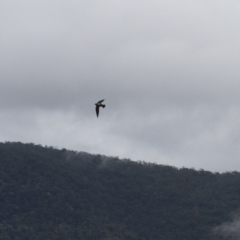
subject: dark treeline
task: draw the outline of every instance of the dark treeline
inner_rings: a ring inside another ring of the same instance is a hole
[[[206,171],[182,168],[178,169],[173,167],[142,162],[136,162],[128,160],[120,160],[116,157],[109,157],[46,147],[38,145],[6,142],[0,144],[0,239],[7,240],[51,240],[150,240],[214,240],[222,238],[213,234],[213,228],[230,219],[240,207],[240,173],[236,172],[219,174]]]

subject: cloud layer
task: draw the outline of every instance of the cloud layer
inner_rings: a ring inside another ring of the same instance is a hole
[[[208,169],[214,171],[227,171],[240,170],[238,162],[239,155],[240,115],[239,105],[240,99],[239,91],[240,33],[240,4],[236,1],[195,1],[185,0],[180,2],[175,0],[165,1],[75,1],[46,1],[36,2],[25,0],[20,2],[14,0],[2,3],[0,18],[0,29],[3,34],[0,40],[0,61],[1,65],[0,76],[0,121],[2,128],[0,141],[24,141],[69,148],[77,150],[155,162],[172,165]],[[95,119],[94,102],[106,98],[106,108],[101,111],[99,119]]]

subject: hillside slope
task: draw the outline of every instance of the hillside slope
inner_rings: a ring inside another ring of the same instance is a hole
[[[154,164],[136,162],[98,155],[91,155],[86,153],[55,149],[51,147],[43,147],[39,145],[6,142],[0,144],[0,203],[0,239],[6,240],[11,239],[50,240],[78,240],[156,240],[194,240],[222,239],[212,234],[214,227],[228,220],[232,214],[240,207],[240,173],[235,172],[222,174],[183,168],[179,169],[172,167]]]

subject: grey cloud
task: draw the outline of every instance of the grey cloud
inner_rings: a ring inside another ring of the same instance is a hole
[[[226,222],[222,224],[221,225],[214,228],[214,233],[221,236],[225,239],[227,239],[238,240],[240,237],[240,221],[239,217],[234,219],[230,222]]]
[[[8,79],[7,83],[2,88],[4,99],[10,100],[5,102],[5,104],[13,102],[4,93],[10,92],[9,96],[14,95],[19,98],[16,104],[27,104],[27,97],[33,101],[32,92],[37,92],[36,103],[40,106],[55,105],[63,99],[70,104],[78,99],[82,100],[85,91],[96,93],[99,85],[107,88],[111,86],[109,90],[114,91],[114,95],[126,92],[130,95],[138,91],[140,96],[148,93],[152,96],[153,88],[155,92],[154,97],[163,96],[163,100],[169,96],[168,101],[178,101],[188,97],[192,102],[197,95],[200,100],[213,97],[219,93],[218,88],[223,88],[232,91],[232,80],[235,85],[237,76],[232,76],[233,80],[224,78],[229,77],[229,71],[239,58],[239,50],[233,55],[238,59],[233,59],[231,64],[227,64],[231,59],[226,59],[229,49],[224,50],[225,45],[217,43],[222,39],[217,33],[227,36],[231,28],[225,25],[223,31],[218,25],[221,18],[220,14],[224,5],[217,6],[214,14],[210,14],[212,6],[187,2],[186,8],[172,3],[167,4],[157,3],[135,5],[133,2],[120,4],[120,2],[108,4],[99,4],[91,6],[85,2],[80,4],[70,1],[69,5],[62,3],[56,6],[45,2],[37,6],[31,2],[29,11],[19,5],[15,6],[15,11],[9,12],[15,16],[15,24],[10,21],[7,29],[13,29],[5,38],[6,43],[1,45],[8,50],[2,55],[3,69],[2,77]],[[203,40],[205,35],[209,38],[204,48],[192,45]],[[240,47],[237,41],[232,47],[232,52]],[[226,21],[230,24],[234,20],[225,17]],[[48,100],[45,104],[43,98]],[[16,12],[19,6],[20,12]],[[194,36],[193,40],[188,38]],[[222,34],[226,29],[227,33]],[[135,11],[131,10],[136,7]]]
[[[94,153],[151,161],[173,165],[201,168],[223,171],[239,169],[237,161],[239,154],[238,148],[240,130],[238,126],[240,111],[238,110],[240,101],[239,92],[240,33],[239,4],[235,1],[223,1],[201,2],[187,0],[183,2],[171,1],[91,1],[47,1],[35,2],[27,0],[19,2],[14,0],[3,3],[0,16],[0,30],[3,34],[0,40],[0,108],[1,112],[0,121],[5,127],[0,139],[29,141]],[[94,102],[106,98],[106,106],[96,125]]]

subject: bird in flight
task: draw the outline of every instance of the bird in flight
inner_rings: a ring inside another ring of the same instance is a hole
[[[105,108],[105,105],[101,103],[105,100],[104,99],[102,100],[101,100],[96,103],[95,102],[96,108],[95,107],[96,110],[96,114],[98,118],[99,112],[99,108],[101,107]]]

